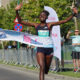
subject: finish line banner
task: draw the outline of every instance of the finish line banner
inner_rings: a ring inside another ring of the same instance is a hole
[[[32,45],[38,47],[48,47],[46,48],[50,47],[48,48],[53,48],[52,39],[49,37],[39,37],[39,36],[26,33],[22,32],[18,32],[13,30],[5,30],[1,29],[0,32],[0,40],[6,41],[4,40],[11,41],[16,41],[27,44]]]

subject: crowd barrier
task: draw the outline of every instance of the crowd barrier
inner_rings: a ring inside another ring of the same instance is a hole
[[[26,65],[33,66],[38,66],[36,58],[36,51],[32,48],[27,48],[29,49],[25,48],[19,48],[21,49],[16,50],[18,49],[0,49],[0,61],[3,61],[5,63],[18,64],[20,64],[26,66]],[[62,57],[64,61],[64,68],[68,67],[66,68],[72,68],[73,67],[71,55],[72,50],[72,46],[70,45],[63,45],[62,50],[63,50],[62,53]],[[55,65],[55,59],[54,57],[51,65],[52,69]]]

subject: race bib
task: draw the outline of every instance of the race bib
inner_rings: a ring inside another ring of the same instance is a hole
[[[49,37],[49,30],[38,30],[38,36],[41,37]]]

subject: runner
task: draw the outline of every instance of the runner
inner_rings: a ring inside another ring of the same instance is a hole
[[[48,18],[49,13],[46,11],[45,10],[41,12],[39,17],[40,23],[35,23],[23,21],[22,20],[18,13],[18,10],[20,10],[22,6],[22,2],[21,4],[17,5],[15,9],[16,11],[16,16],[18,19],[19,23],[29,26],[34,26],[36,30],[37,35],[45,38],[46,37],[50,36],[50,31],[52,27],[52,26],[62,24],[67,22],[73,18],[73,16],[74,16],[79,12],[75,9],[77,8],[73,8],[73,12],[74,12],[71,16],[64,20],[58,22],[54,22],[46,23],[46,19]],[[39,80],[44,80],[44,73],[47,74],[48,74],[49,68],[52,60],[52,56],[53,57],[51,53],[53,52],[53,49],[51,48],[44,48],[38,47],[37,50],[37,61],[40,67],[40,69]]]

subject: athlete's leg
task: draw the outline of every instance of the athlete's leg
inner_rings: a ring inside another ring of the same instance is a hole
[[[39,52],[37,54],[37,61],[40,67],[40,69],[39,80],[44,80],[44,72],[45,68],[44,70],[45,66],[45,55],[43,53]]]
[[[51,63],[53,56],[54,55],[46,55],[45,59],[46,57],[45,62],[45,74],[49,74],[48,73]]]

